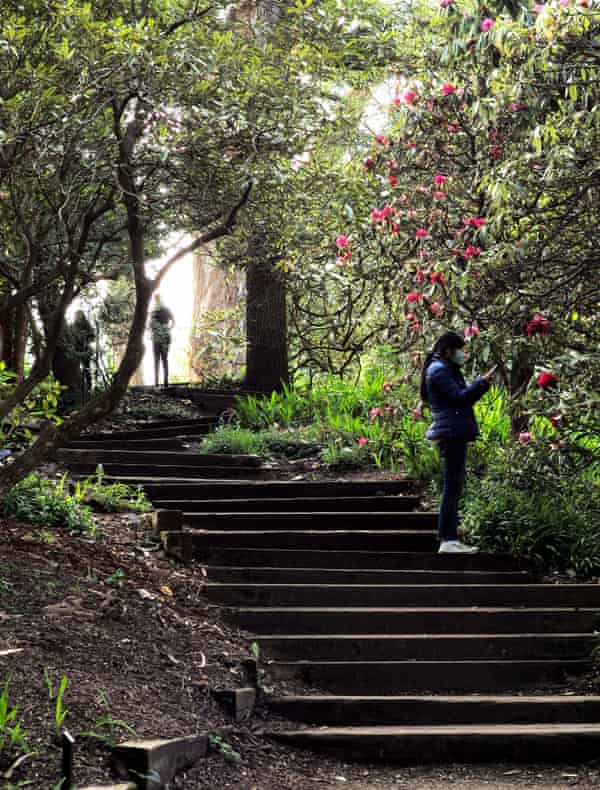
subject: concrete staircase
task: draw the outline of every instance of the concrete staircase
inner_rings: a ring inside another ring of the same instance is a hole
[[[269,737],[288,745],[325,752],[346,759],[363,759],[401,763],[464,762],[575,762],[600,756],[600,697],[573,695],[567,688],[576,676],[592,668],[592,654],[600,621],[600,585],[558,585],[538,583],[525,564],[503,555],[437,555],[436,514],[418,512],[419,499],[410,481],[350,483],[261,480],[260,463],[248,458],[202,457],[183,448],[185,437],[202,435],[211,421],[148,426],[129,434],[88,437],[60,452],[60,459],[80,475],[102,463],[106,473],[142,484],[157,508],[180,510],[184,515],[184,531],[167,534],[167,548],[176,556],[199,561],[207,568],[206,596],[223,608],[231,622],[251,633],[258,644],[265,685],[285,690],[265,696],[275,718]],[[181,440],[181,446],[156,445]]]

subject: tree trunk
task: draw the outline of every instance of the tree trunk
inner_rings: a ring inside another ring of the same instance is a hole
[[[247,304],[246,308],[247,324],[247,361],[246,386],[251,389],[266,392],[280,390],[283,384],[289,384],[287,335],[286,290],[284,278],[270,263],[252,263],[247,266]]]
[[[5,363],[7,368],[16,373],[19,380],[23,378],[28,324],[26,306],[20,305],[8,309],[0,314],[0,359]]]
[[[520,396],[524,393],[533,374],[534,368],[531,360],[530,353],[527,349],[521,349],[513,360],[510,378],[510,390],[511,402],[510,406],[511,420],[511,429],[512,435],[516,437],[522,432],[528,430],[529,424],[529,415],[522,411],[520,405]]]

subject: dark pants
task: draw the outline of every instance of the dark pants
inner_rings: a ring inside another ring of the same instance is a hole
[[[168,362],[169,344],[153,343],[154,364],[155,378],[155,386],[159,387],[159,378],[160,364],[162,363],[164,374],[164,386],[168,387]]]
[[[457,534],[459,502],[462,492],[465,479],[467,448],[467,442],[459,439],[447,439],[440,441],[438,445],[443,467],[443,489],[440,506],[439,525],[439,537],[441,541],[453,541],[459,539]]]

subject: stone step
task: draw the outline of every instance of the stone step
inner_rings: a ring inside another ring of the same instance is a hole
[[[104,464],[108,466],[112,464],[130,464],[151,466],[155,464],[159,466],[174,465],[181,467],[204,467],[208,466],[223,468],[233,467],[256,468],[262,466],[262,459],[258,456],[244,455],[202,454],[196,451],[186,451],[174,452],[163,450],[152,451],[123,449],[117,450],[100,448],[83,450],[64,448],[57,450],[57,458],[61,463],[95,464]]]
[[[436,550],[438,545],[437,535],[433,530],[363,531],[358,530],[344,531],[325,531],[279,530],[273,529],[257,531],[206,531],[194,530],[189,532],[193,550],[218,547],[277,548],[303,548],[309,545],[314,548],[335,550],[344,549],[391,549],[401,551],[413,551],[431,552]],[[176,535],[172,537],[176,542],[181,537]]]
[[[524,571],[500,571],[471,571],[451,570],[447,571],[423,570],[398,570],[326,568],[278,567],[245,567],[205,565],[209,581],[224,583],[244,583],[259,584],[280,583],[303,584],[412,584],[508,584],[534,581],[530,574]]]
[[[343,608],[262,608],[245,607],[228,609],[227,618],[241,628],[259,635],[291,634],[371,634],[426,633],[430,634],[525,633],[553,634],[574,632],[581,633],[591,633],[600,627],[600,610],[586,609],[554,609],[550,608],[520,609],[503,607],[497,608],[445,608]]]
[[[153,480],[153,475],[149,474],[147,480],[142,481],[148,496],[154,499],[204,499],[208,498],[223,499],[244,498],[248,499],[277,498],[339,497],[390,496],[409,493],[417,490],[417,484],[409,480],[371,482],[313,481],[284,481],[278,480],[234,483],[227,481],[202,485],[194,481],[185,480],[171,481]],[[187,469],[184,474],[180,471],[178,478],[187,477]]]
[[[391,727],[360,727],[309,729],[268,733],[270,738],[291,747],[311,749],[344,760],[365,760],[381,763],[421,765],[425,764],[498,762],[531,764],[542,763],[559,763],[574,765],[597,757],[600,752],[600,724],[562,724],[518,724]]]
[[[151,476],[155,480],[162,478],[168,480],[181,478],[182,472],[189,478],[196,478],[206,483],[213,479],[217,479],[221,483],[225,480],[229,480],[233,483],[237,479],[248,481],[255,479],[267,479],[273,476],[274,472],[267,468],[225,466],[186,466],[183,470],[181,465],[150,465],[99,462],[82,463],[69,462],[65,464],[75,477],[88,476],[95,473],[99,463],[101,463],[108,478],[114,478],[132,485],[143,485],[143,479]]]
[[[527,660],[456,660],[322,661],[271,661],[266,666],[269,678],[280,681],[293,681],[342,695],[355,694],[450,693],[492,693],[525,689],[563,686],[577,675],[590,670],[593,666],[591,659]]]
[[[451,635],[429,634],[359,635],[268,635],[257,637],[256,641],[265,660],[322,661],[391,661],[478,660],[499,659],[522,660],[561,659],[589,659],[597,642],[597,637],[591,634],[457,634]]]
[[[339,550],[333,555],[329,550],[291,549],[259,549],[217,548],[208,547],[196,552],[202,561],[212,565],[287,567],[308,568],[315,569],[329,568],[334,561],[338,568],[361,570],[365,569],[410,570],[418,572],[436,571],[443,572],[453,571],[500,572],[526,570],[529,565],[524,561],[516,559],[506,554],[445,554],[414,552]]]
[[[485,696],[479,695],[455,696],[348,696],[307,695],[297,696],[267,697],[268,708],[274,713],[294,721],[331,726],[346,725],[443,725],[450,722],[454,725],[475,724],[596,723],[600,721],[600,696],[547,695],[543,696]]]
[[[420,500],[419,496],[397,495],[396,496],[368,497],[320,497],[308,498],[284,497],[270,498],[180,499],[170,499],[154,498],[154,505],[159,508],[180,510],[190,513],[223,512],[238,512],[251,513],[260,512],[301,513],[305,511],[328,512],[369,512],[378,513],[382,511],[395,512],[410,511],[418,507]]]
[[[400,512],[360,513],[338,512],[314,512],[291,513],[285,512],[229,513],[225,512],[193,513],[184,511],[184,525],[193,529],[208,530],[253,531],[281,530],[290,531],[298,530],[305,531],[368,530],[373,526],[377,531],[398,530],[422,531],[436,534],[438,518],[436,513]]]
[[[366,606],[379,608],[408,606],[413,607],[513,607],[517,608],[552,607],[559,608],[582,607],[600,607],[600,585],[585,584],[561,585],[534,584],[508,585],[351,585],[335,584],[316,585],[304,584],[244,584],[208,583],[205,587],[205,593],[211,601],[229,605],[296,607],[325,605],[332,606]],[[344,633],[339,628],[336,633]]]

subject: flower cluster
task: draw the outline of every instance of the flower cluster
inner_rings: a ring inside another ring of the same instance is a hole
[[[544,336],[550,331],[550,321],[540,313],[536,313],[527,325],[527,335],[532,338],[536,335]]]

